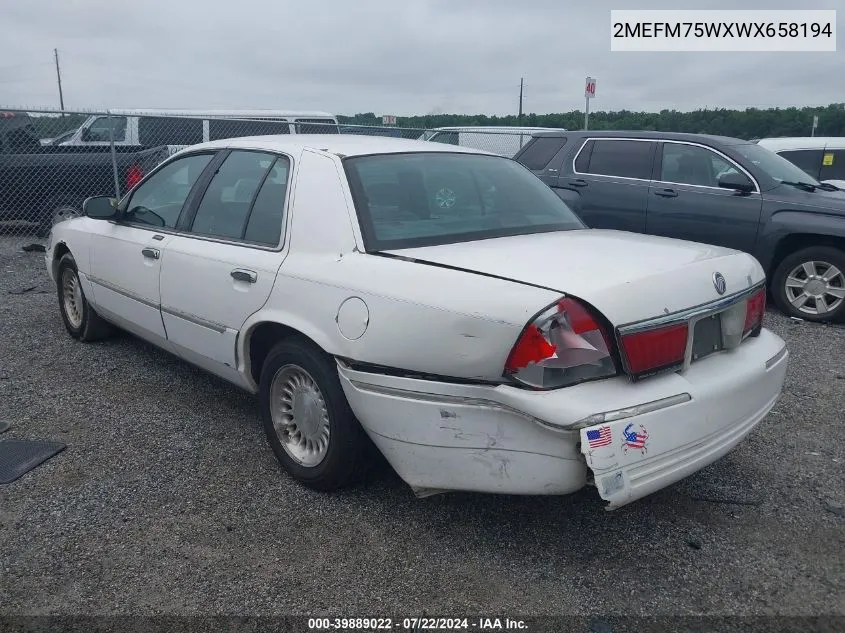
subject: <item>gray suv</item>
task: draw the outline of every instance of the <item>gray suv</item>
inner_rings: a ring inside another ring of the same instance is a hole
[[[753,254],[767,271],[772,299],[786,314],[814,321],[845,321],[845,192],[830,184],[822,184],[785,159],[755,143],[733,138],[693,134],[650,132],[579,132],[539,133],[514,157],[548,184],[592,228],[614,229],[664,236],[733,248]]]

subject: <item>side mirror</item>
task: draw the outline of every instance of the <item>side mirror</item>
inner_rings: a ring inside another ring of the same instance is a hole
[[[743,174],[735,172],[731,172],[722,175],[718,180],[718,184],[720,188],[732,189],[738,191],[746,193],[754,191],[754,184]]]
[[[80,140],[84,142],[89,142],[93,140],[98,140],[96,139],[92,139],[92,136],[90,132],[90,129],[86,127],[81,131]]]
[[[114,219],[118,216],[118,211],[117,207],[118,203],[117,199],[106,196],[100,196],[98,197],[91,197],[86,199],[83,204],[83,212],[85,216],[94,219],[109,220]]]

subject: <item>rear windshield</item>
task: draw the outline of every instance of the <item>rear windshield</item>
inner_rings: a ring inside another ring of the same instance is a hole
[[[498,237],[585,228],[583,223],[553,191],[522,166],[509,159],[486,155],[437,152],[386,154],[348,158],[344,161],[366,247],[370,251],[397,249],[462,242]]]
[[[295,120],[297,134],[340,134],[339,125],[334,121],[330,119],[297,119]]]

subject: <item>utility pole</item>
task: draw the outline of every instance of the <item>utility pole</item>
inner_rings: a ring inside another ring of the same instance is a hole
[[[520,83],[519,105],[518,116],[518,125],[522,125],[523,109],[523,92],[524,78],[521,78]]]
[[[64,108],[62,88],[60,71],[58,54],[57,49],[54,49],[54,55],[56,68],[58,87],[60,102],[60,108],[64,113]],[[64,114],[61,115],[64,116]]]

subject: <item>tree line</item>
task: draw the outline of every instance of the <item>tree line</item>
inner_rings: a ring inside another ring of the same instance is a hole
[[[635,112],[626,110],[589,113],[589,128],[596,130],[641,130],[713,134],[748,139],[787,136],[810,136],[814,116],[820,117],[815,136],[845,136],[845,103],[837,103],[823,107],[785,108],[732,110],[728,109],[703,109],[687,112],[664,110],[657,112]],[[524,114],[520,123],[516,115],[499,116],[442,114],[402,117],[397,117],[397,126],[423,129],[452,126],[529,126],[561,128],[574,130],[583,129],[585,112],[577,111],[546,114]],[[382,126],[381,117],[370,112],[348,116],[337,116],[341,124]]]

